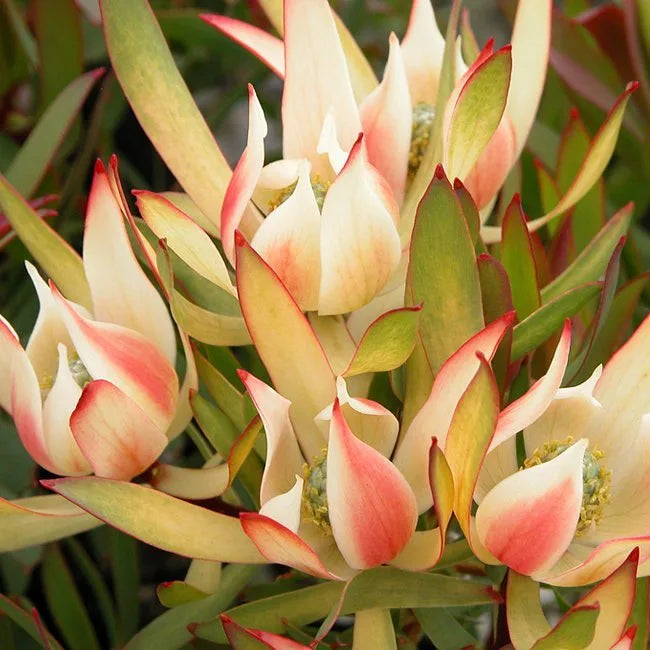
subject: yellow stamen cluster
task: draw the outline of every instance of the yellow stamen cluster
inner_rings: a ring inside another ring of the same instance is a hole
[[[323,180],[320,174],[312,174],[310,178],[311,185],[318,207],[322,211],[325,197],[331,185],[331,181],[327,181]],[[268,202],[269,212],[273,211],[288,199],[292,194],[297,184],[297,181],[278,191],[277,195]]]
[[[302,496],[303,519],[313,522],[324,534],[330,535],[332,531],[329,519],[326,489],[327,483],[327,450],[323,449],[321,453],[309,464],[305,463],[303,470],[304,484]]]
[[[610,498],[611,473],[602,462],[605,453],[597,449],[587,450],[585,452],[583,459],[583,491],[582,506],[577,525],[576,536],[583,535],[600,521],[604,505],[608,503]],[[534,450],[533,454],[526,458],[521,469],[529,468],[552,460],[571,447],[574,442],[573,437],[569,437],[563,442],[555,440],[546,443],[540,448]]]
[[[435,113],[434,106],[425,102],[419,102],[413,107],[412,118],[412,130],[408,166],[408,180],[411,181],[417,172],[426,151],[429,141]]]
[[[68,366],[71,374],[76,383],[83,389],[86,385],[93,380],[85,366],[78,356],[75,354],[69,359]],[[54,385],[54,377],[48,374],[41,377],[39,381],[39,385],[43,402],[44,401]]]

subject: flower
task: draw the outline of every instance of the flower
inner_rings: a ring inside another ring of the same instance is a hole
[[[148,467],[167,445],[168,436],[184,429],[189,413],[185,398],[179,399],[179,382],[174,367],[176,356],[175,330],[165,304],[140,267],[130,246],[117,193],[116,176],[111,178],[98,160],[89,199],[85,225],[83,265],[92,301],[92,312],[66,299],[51,282],[49,288],[31,264],[26,265],[40,301],[39,315],[25,350],[9,323],[0,317],[0,341],[1,373],[0,405],[11,414],[25,448],[39,465],[56,474],[75,476],[93,472],[99,476],[128,480]]]
[[[224,16],[206,14],[203,19],[254,53],[285,81],[283,110],[285,157],[297,155],[314,156],[327,114],[331,111],[345,151],[349,149],[360,129],[366,136],[370,161],[388,181],[397,201],[401,204],[409,184],[423,159],[429,142],[441,85],[445,40],[438,28],[430,0],[413,0],[406,34],[401,43],[393,33],[390,38],[390,52],[382,80],[379,85],[351,37],[335,22],[326,0],[295,1],[286,0],[284,4],[285,36],[282,41],[252,26]],[[459,176],[468,184],[479,207],[486,207],[496,194],[519,155],[532,125],[544,84],[550,40],[551,2],[520,2],[513,33],[512,76],[506,78],[507,103],[500,106],[503,116],[485,135],[484,145],[457,168],[447,170],[449,177]],[[456,87],[445,105],[445,121],[448,127],[459,98],[475,74],[493,55],[490,43],[468,69],[458,49],[454,58]],[[446,130],[443,141],[450,135]]]
[[[476,529],[478,540],[494,558],[521,573],[550,584],[569,586],[586,584],[604,578],[635,546],[640,548],[639,576],[650,574],[650,514],[649,463],[650,425],[648,345],[650,341],[650,317],[646,319],[602,371],[599,367],[586,382],[577,386],[559,389],[541,415],[523,412],[516,429],[512,427],[493,444],[480,475],[475,496],[477,502]],[[514,432],[522,428],[526,459],[518,461]]]

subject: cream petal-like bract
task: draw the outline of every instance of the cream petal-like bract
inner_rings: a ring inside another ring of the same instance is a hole
[[[476,512],[476,526],[479,538],[486,548],[502,562],[522,574],[535,576],[542,575],[551,568],[566,550],[574,536],[582,502],[582,473],[583,457],[588,443],[587,439],[582,439],[557,457],[545,463],[514,473],[502,481],[485,496]]]

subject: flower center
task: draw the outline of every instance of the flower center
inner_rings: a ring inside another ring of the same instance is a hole
[[[412,130],[408,166],[408,180],[411,181],[417,172],[426,151],[430,138],[435,112],[434,106],[425,102],[419,102],[413,107],[412,116]]]
[[[585,451],[583,459],[583,492],[581,512],[577,523],[576,536],[580,536],[599,523],[604,505],[610,500],[611,471],[607,470],[603,462],[604,452],[597,449],[589,450]],[[530,456],[526,458],[521,469],[529,468],[546,462],[555,458],[572,446],[573,442],[572,437],[568,437],[564,443],[556,440],[544,443],[542,447],[535,450]]]
[[[332,533],[329,519],[326,489],[327,483],[327,450],[325,449],[309,464],[305,464],[303,469],[304,483],[302,501],[303,518],[314,523],[324,533],[328,535]]]
[[[73,378],[82,390],[86,385],[92,381],[92,378],[83,363],[76,354],[68,360],[68,367]],[[55,379],[52,375],[43,375],[39,381],[39,388],[40,386],[42,400],[44,401],[53,387]]]
[[[319,209],[321,212],[323,206],[325,197],[332,182],[323,180],[320,174],[312,174],[310,178],[311,187]],[[278,191],[275,197],[268,202],[269,212],[273,211],[288,199],[294,191],[298,181]]]

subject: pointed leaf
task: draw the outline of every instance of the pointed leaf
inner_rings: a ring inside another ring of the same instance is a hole
[[[374,372],[390,370],[401,366],[409,357],[416,343],[418,320],[421,306],[393,310],[387,312],[375,320],[364,333],[355,352],[353,357],[343,375],[347,377],[367,372]]]
[[[22,196],[29,197],[34,193],[59,147],[64,140],[74,120],[80,112],[82,106],[94,84],[103,74],[104,70],[99,68],[81,76],[67,85],[47,108],[12,161],[6,172],[6,178]]]
[[[144,542],[171,552],[188,557],[227,562],[261,563],[265,561],[245,535],[238,519],[196,506],[141,485],[91,477],[86,479],[59,479],[44,481],[44,485],[113,526]],[[184,522],[182,527],[177,522]]]
[[[61,289],[69,299],[89,309],[91,305],[90,294],[81,258],[58,234],[47,225],[7,180],[0,173],[0,208],[12,226],[17,235],[45,272]]]
[[[197,205],[218,229],[222,201],[231,173],[228,165],[178,71],[155,17],[146,0],[100,0],[105,38],[114,71],[141,125],[172,172]]]

